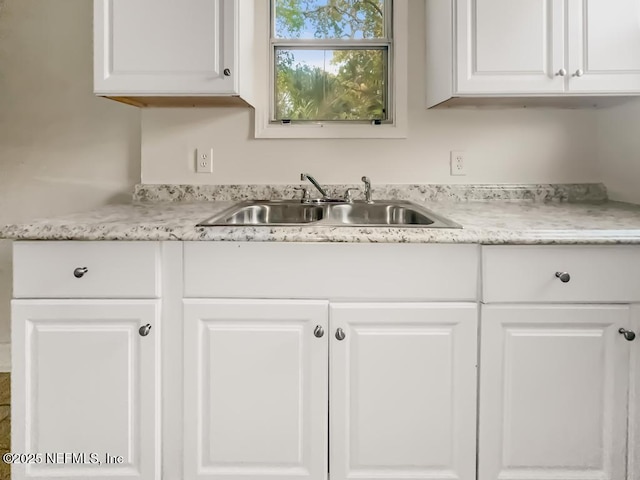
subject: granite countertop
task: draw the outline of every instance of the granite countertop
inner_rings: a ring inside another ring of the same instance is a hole
[[[194,227],[198,223],[232,205],[234,201],[195,201],[183,192],[170,198],[150,198],[149,191],[137,197],[145,199],[131,204],[106,206],[91,212],[15,225],[0,226],[0,237],[21,240],[139,240],[160,241],[169,240],[192,241],[196,240],[215,241],[374,242],[515,244],[640,244],[640,206],[603,200],[601,193],[595,196],[596,203],[586,196],[578,203],[563,201],[541,201],[537,198],[495,199],[464,201],[452,201],[449,194],[445,200],[433,199],[422,192],[420,202],[413,194],[404,196],[462,225],[464,229],[441,229],[415,228],[302,226],[288,227]],[[246,198],[247,192],[235,196],[234,200]],[[373,198],[386,198],[380,194]]]

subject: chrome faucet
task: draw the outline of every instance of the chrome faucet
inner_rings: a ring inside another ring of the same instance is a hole
[[[347,203],[353,203],[352,193],[350,192],[361,190],[358,188],[347,188],[344,195],[344,201]]]
[[[300,177],[301,181],[308,180],[312,183],[315,188],[319,191],[322,196],[323,199],[328,199],[328,195],[327,193],[314,178],[310,175],[305,173],[301,173]]]
[[[302,193],[301,203],[309,203],[311,199],[310,198],[310,193],[308,188],[306,187],[293,187],[294,191],[301,191]],[[295,199],[295,195],[294,193],[294,197]]]
[[[361,179],[364,184],[364,189],[365,201],[369,204],[374,203],[372,199],[371,190],[371,184],[370,180],[367,176],[363,176]]]

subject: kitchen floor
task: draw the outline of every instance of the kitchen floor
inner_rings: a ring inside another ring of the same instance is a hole
[[[10,451],[10,397],[10,373],[0,373],[0,456],[5,453]],[[0,480],[7,480],[11,478],[10,471],[10,466],[0,460]]]

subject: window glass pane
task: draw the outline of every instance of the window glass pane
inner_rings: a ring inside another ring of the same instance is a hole
[[[331,121],[336,120],[386,120],[386,49],[304,49],[276,48],[275,83],[275,119]]]
[[[275,37],[282,39],[372,39],[384,37],[384,0],[275,0]]]

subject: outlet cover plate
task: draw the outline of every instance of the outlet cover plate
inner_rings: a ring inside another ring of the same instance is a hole
[[[213,148],[198,148],[195,150],[196,170],[197,173],[213,173]]]
[[[466,176],[465,153],[464,151],[450,151],[450,176]]]

